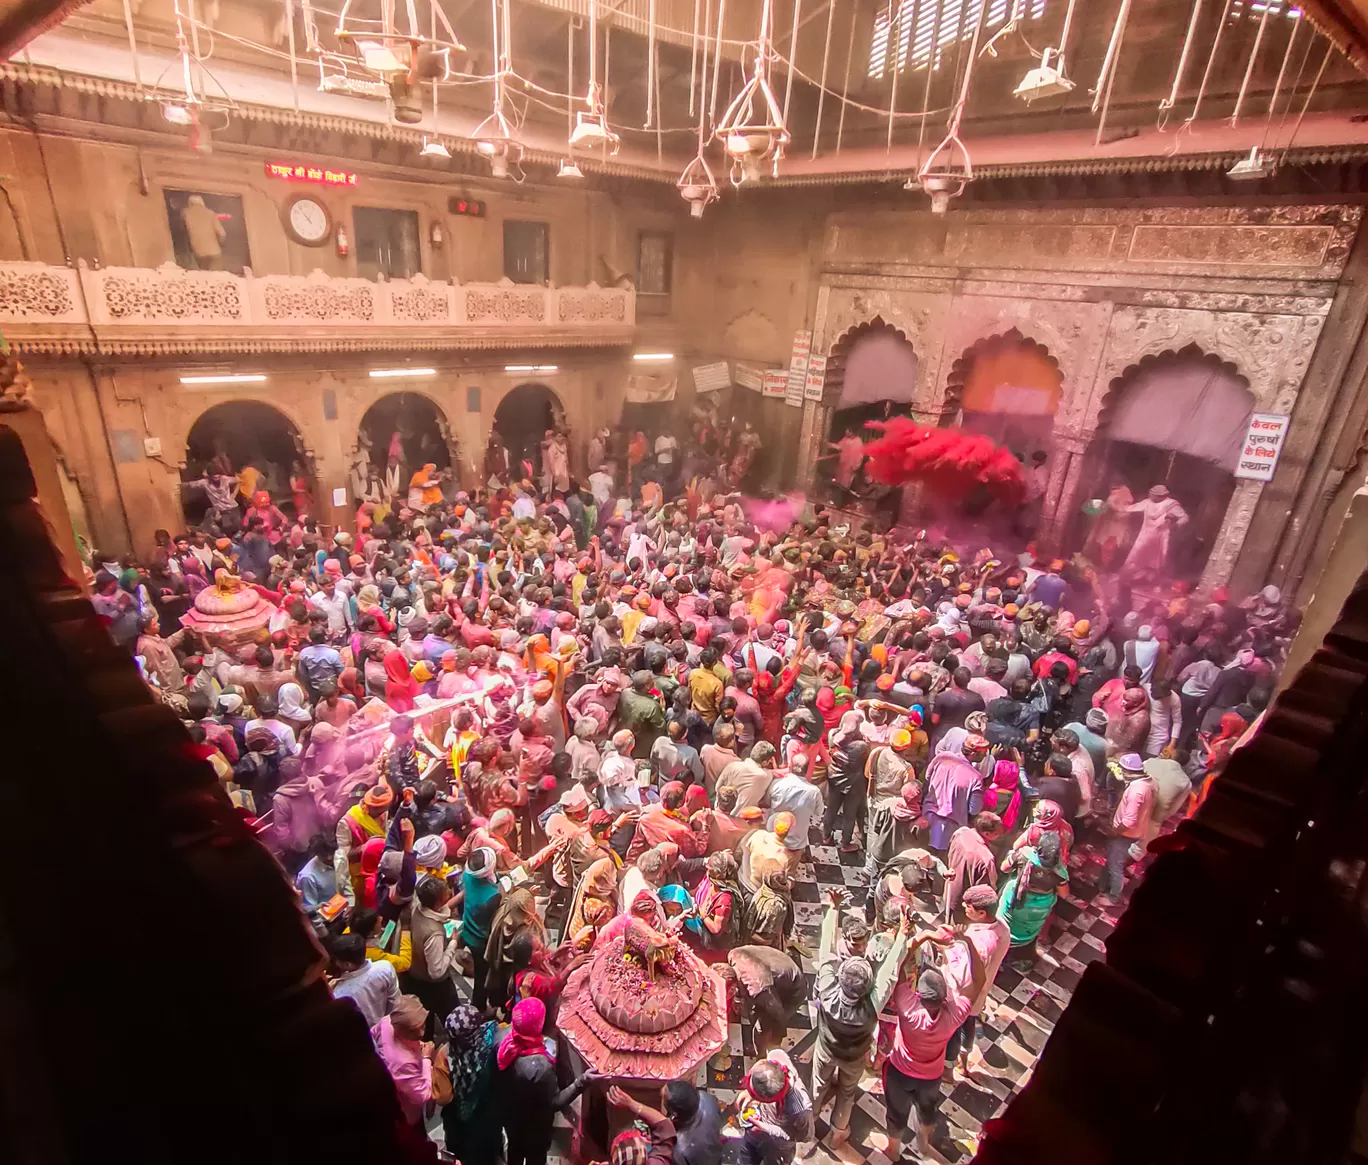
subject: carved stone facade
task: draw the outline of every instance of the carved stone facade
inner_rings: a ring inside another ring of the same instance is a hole
[[[814,351],[830,353],[842,336],[877,316],[907,336],[919,358],[913,414],[934,423],[952,419],[958,405],[945,397],[949,368],[975,342],[1014,328],[1057,360],[1064,386],[1055,419],[1052,475],[1046,499],[1046,529],[1055,541],[1081,501],[1083,453],[1094,438],[1106,396],[1141,359],[1193,345],[1232,364],[1248,382],[1258,411],[1292,414],[1295,429],[1297,399],[1360,223],[1360,207],[1325,206],[1045,210],[972,210],[936,216],[923,212],[829,218],[814,326]],[[1206,586],[1229,580],[1264,486],[1239,480],[1202,578]],[[799,455],[810,476],[843,385],[829,382],[823,401],[806,405]]]
[[[45,353],[88,352],[119,354],[365,350],[414,347],[434,349],[565,346],[604,347],[631,343],[635,325],[635,292],[620,288],[519,286],[505,280],[498,284],[459,284],[428,280],[423,276],[385,282],[328,275],[319,270],[303,276],[186,270],[169,263],[154,268],[62,266],[25,262],[0,264],[0,330],[22,350]]]

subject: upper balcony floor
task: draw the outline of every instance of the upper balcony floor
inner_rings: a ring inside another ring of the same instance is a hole
[[[596,286],[558,287],[515,283],[506,278],[494,283],[462,283],[431,280],[419,273],[401,280],[330,276],[319,270],[303,276],[185,269],[171,262],[157,267],[92,267],[81,261],[73,267],[34,262],[0,262],[0,332],[23,351],[41,353],[162,354],[627,346],[635,336],[636,296],[634,290]]]

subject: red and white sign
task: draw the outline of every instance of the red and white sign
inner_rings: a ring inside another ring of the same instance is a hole
[[[804,394],[806,400],[813,401],[821,401],[823,394],[827,361],[827,357],[823,355],[811,355],[808,360]]]
[[[766,397],[784,397],[789,374],[787,369],[771,369],[763,371],[762,394]]]
[[[266,162],[265,171],[268,177],[292,181],[342,187],[358,185],[358,176],[355,172],[339,171],[308,164]]]
[[[786,404],[796,407],[801,407],[804,397],[804,392],[811,345],[812,333],[806,330],[795,332],[788,372],[785,395]]]
[[[1256,413],[1251,416],[1234,474],[1236,478],[1264,481],[1272,480],[1290,420],[1289,415]]]

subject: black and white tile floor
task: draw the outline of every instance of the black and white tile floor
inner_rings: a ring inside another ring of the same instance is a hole
[[[979,1025],[976,1046],[983,1063],[976,1066],[974,1083],[953,1080],[948,1069],[942,1087],[943,1101],[932,1141],[931,1161],[966,1162],[974,1155],[981,1123],[1001,1113],[1017,1090],[1028,1081],[1038,1057],[1088,963],[1103,957],[1106,938],[1112,932],[1119,909],[1094,907],[1087,902],[1100,891],[1104,860],[1099,849],[1081,842],[1070,856],[1071,897],[1057,902],[1040,946],[1041,958],[1024,974],[1004,962],[990,991],[991,1003]],[[833,887],[846,888],[857,903],[864,897],[860,854],[841,854],[835,847],[811,846],[810,861],[800,867],[794,893],[797,931],[803,944],[815,957],[826,892]],[[817,1121],[818,1142],[804,1162],[817,1165],[890,1165],[880,1077],[871,1073],[864,1077],[852,1119],[850,1140],[838,1150],[830,1147],[826,1120]],[[751,1025],[732,1023],[727,1046],[697,1072],[696,1085],[711,1092],[723,1106],[733,1097],[755,1055]],[[792,1017],[784,1047],[806,1073],[810,1067],[815,1034],[811,1004]],[[549,1165],[563,1165],[569,1158],[571,1116],[559,1118]],[[802,968],[811,976],[814,969],[811,956],[802,957]],[[920,912],[927,925],[934,921],[930,909]]]

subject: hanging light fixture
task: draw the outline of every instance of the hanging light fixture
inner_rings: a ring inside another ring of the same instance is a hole
[[[960,92],[952,109],[945,138],[933,149],[919,168],[914,185],[908,184],[910,188],[920,188],[930,196],[932,213],[945,214],[952,198],[960,196],[974,177],[970,155],[959,135],[959,130],[968,98],[987,4],[979,4]]]
[[[1276,171],[1276,161],[1254,145],[1248,155],[1238,160],[1226,173],[1227,178],[1238,181],[1251,181],[1271,177]]]
[[[1065,95],[1075,87],[1073,82],[1067,78],[1065,70],[1065,50],[1073,17],[1076,0],[1069,0],[1065,15],[1058,48],[1047,48],[1042,51],[1039,65],[1028,71],[1023,79],[1014,90],[1014,95],[1029,104],[1038,99]]]
[[[750,45],[755,55],[751,75],[713,129],[733,162],[732,180],[734,185],[761,177],[767,164],[772,174],[777,175],[778,164],[790,139],[779,104],[769,83],[770,68],[775,56],[771,42],[772,0],[764,0],[758,39]],[[741,177],[735,177],[739,168]]]
[[[705,156],[701,150],[686,167],[677,183],[682,198],[689,204],[691,216],[695,218],[701,218],[706,206],[720,197],[718,186]]]
[[[497,178],[508,177],[509,164],[518,160],[521,155],[521,147],[514,139],[496,97],[496,106],[492,113],[476,128],[472,135],[477,151],[490,160],[492,175]]]
[[[450,159],[451,155],[449,150],[440,139],[430,139],[424,135],[423,145],[420,152],[420,157]]]
[[[588,110],[577,112],[575,127],[568,138],[571,149],[604,148],[611,154],[617,154],[620,138],[608,128],[605,109],[598,85],[591,80],[586,99]]]
[[[681,196],[689,205],[691,217],[701,218],[707,205],[720,197],[718,186],[705,154],[706,137],[708,56],[706,46],[708,29],[705,24],[704,31],[705,50],[702,54],[701,71],[699,75],[697,145],[696,157],[686,166],[676,184]],[[693,96],[691,78],[691,101]]]
[[[576,112],[574,125],[569,136],[569,145],[572,150],[604,148],[609,154],[616,154],[621,140],[608,126],[605,106],[597,72],[597,0],[590,0],[588,30],[589,58],[589,76],[585,100],[586,109]]]
[[[571,180],[576,180],[583,179],[584,175],[573,159],[566,158],[561,160],[556,178]]]
[[[169,124],[181,127],[191,126],[195,119],[191,106],[185,103],[174,101],[166,101],[161,104],[161,112],[163,117]]]
[[[523,147],[514,139],[511,128],[503,112],[505,78],[511,71],[509,48],[510,29],[509,23],[508,0],[500,8],[500,0],[491,0],[493,43],[495,62],[493,110],[476,128],[471,136],[475,143],[477,151],[489,159],[493,177],[502,178],[509,176],[509,166],[521,159]]]
[[[1256,146],[1252,146],[1248,155],[1236,161],[1226,173],[1226,177],[1235,181],[1254,181],[1271,177],[1277,172],[1279,160],[1271,150],[1266,149],[1275,111],[1300,28],[1302,14],[1299,9],[1293,18],[1292,30],[1288,40],[1270,100],[1260,143]],[[1252,69],[1254,56],[1258,51],[1259,43],[1257,38],[1245,76],[1246,86]],[[1238,116],[1244,89],[1243,85],[1231,119],[1232,126]],[[1283,115],[1284,121],[1288,112],[1285,107]],[[1260,35],[1264,29],[1261,21]],[[1266,7],[1264,17],[1268,15]]]

